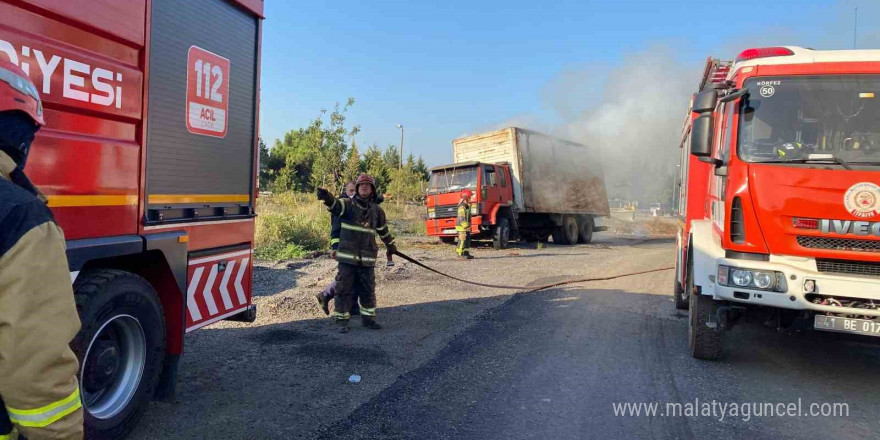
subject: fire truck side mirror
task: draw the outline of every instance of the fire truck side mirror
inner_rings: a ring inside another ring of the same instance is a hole
[[[692,107],[692,111],[698,113],[713,112],[718,100],[718,95],[717,90],[713,89],[705,90],[697,94],[694,98]]]
[[[699,115],[693,122],[691,132],[691,154],[698,157],[707,157],[711,156],[712,150],[713,120],[713,112],[707,112]]]

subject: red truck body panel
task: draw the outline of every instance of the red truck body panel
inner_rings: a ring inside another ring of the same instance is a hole
[[[239,36],[246,42],[251,38],[250,52],[239,52],[233,69],[246,67],[247,77],[231,75],[225,79],[233,102],[240,105],[246,101],[253,123],[240,112],[232,118],[245,123],[237,128],[246,143],[233,146],[243,150],[250,162],[233,164],[248,181],[233,194],[218,194],[210,190],[181,187],[176,195],[152,194],[148,190],[148,161],[152,144],[165,147],[149,140],[150,108],[150,66],[154,40],[161,39],[164,52],[160,61],[187,75],[187,60],[176,54],[168,42],[168,28],[177,24],[166,19],[162,33],[154,33],[154,8],[178,7],[158,0],[92,0],[81,2],[62,0],[0,0],[0,57],[6,57],[30,75],[43,99],[46,124],[37,134],[25,173],[48,196],[49,204],[68,241],[72,273],[92,263],[70,254],[72,249],[102,238],[107,244],[120,237],[143,237],[145,253],[152,239],[175,232],[185,253],[196,253],[189,259],[205,262],[170,268],[178,273],[176,283],[160,279],[171,275],[149,268],[133,268],[155,285],[166,310],[169,352],[180,353],[182,333],[244,310],[251,304],[251,250],[254,236],[253,203],[256,196],[259,74],[262,0],[204,0],[198,4],[219,19],[252,29],[254,33]],[[184,104],[152,110],[178,113],[158,120],[186,125]],[[208,287],[209,273],[222,267],[234,267],[234,272],[219,273]],[[184,325],[182,309],[187,302],[195,304]],[[163,222],[164,212],[183,214],[173,222]],[[254,90],[245,100],[234,94],[243,90]],[[93,255],[110,262],[120,254]],[[209,218],[199,218],[199,210],[218,214]],[[147,214],[159,213],[160,217],[146,224]],[[209,47],[223,56],[224,44]],[[176,41],[177,45],[188,47],[200,42]],[[199,268],[206,274],[198,279],[192,276]],[[205,143],[212,141],[194,137],[194,141]],[[225,301],[227,289],[233,301]],[[173,86],[186,88],[185,82]],[[168,86],[162,78],[158,84]],[[228,149],[228,144],[216,144]]]

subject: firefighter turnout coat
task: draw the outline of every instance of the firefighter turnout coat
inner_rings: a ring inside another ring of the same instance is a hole
[[[381,207],[374,200],[366,201],[362,200],[356,195],[355,197],[324,200],[331,214],[338,217],[340,222],[339,239],[336,258],[338,262],[358,266],[374,267],[378,253],[378,247],[375,239],[377,235],[390,250],[394,247],[394,240],[388,228],[385,214]]]
[[[0,413],[0,427],[11,421],[29,440],[50,439],[81,439],[83,434],[83,415],[77,380],[78,362],[69,345],[80,328],[65,251],[65,239],[45,202],[45,198],[27,179],[8,155],[0,151],[0,394],[6,414]],[[0,439],[10,436],[8,429],[0,433]]]

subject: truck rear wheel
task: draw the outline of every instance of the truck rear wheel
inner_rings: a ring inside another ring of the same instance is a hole
[[[508,219],[503,217],[498,220],[498,223],[495,227],[493,231],[493,249],[498,250],[504,249],[508,247],[509,237],[510,228]]]
[[[689,327],[688,331],[690,352],[694,358],[706,360],[718,360],[722,353],[722,333],[715,329],[707,327],[706,323],[715,313],[718,307],[718,303],[708,296],[702,295],[693,295],[694,290],[693,271],[693,263],[688,263],[689,273],[686,292],[689,296]]]
[[[577,243],[579,231],[577,221],[573,216],[565,215],[562,220],[562,225],[554,229],[553,234],[553,240],[555,244],[572,245]]]
[[[79,381],[84,411],[86,437],[93,439],[114,439],[123,437],[133,428],[151,400],[160,374],[165,351],[165,324],[162,308],[154,289],[146,280],[132,273],[108,269],[84,271],[74,282],[75,302],[83,327],[71,345],[80,361]]]
[[[579,225],[579,236],[578,234],[579,243],[589,244],[591,242],[593,234],[593,219],[587,215]]]

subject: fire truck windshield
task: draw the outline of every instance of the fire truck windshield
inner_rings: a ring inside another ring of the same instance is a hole
[[[477,178],[478,172],[477,165],[463,168],[452,168],[434,171],[431,176],[428,189],[428,193],[435,193],[459,191],[465,188],[475,189],[477,186]]]
[[[761,77],[748,79],[744,85],[749,91],[740,104],[740,119],[737,154],[743,160],[750,162],[781,162],[802,163],[824,157],[855,164],[880,164],[880,75],[847,75],[835,76]]]

